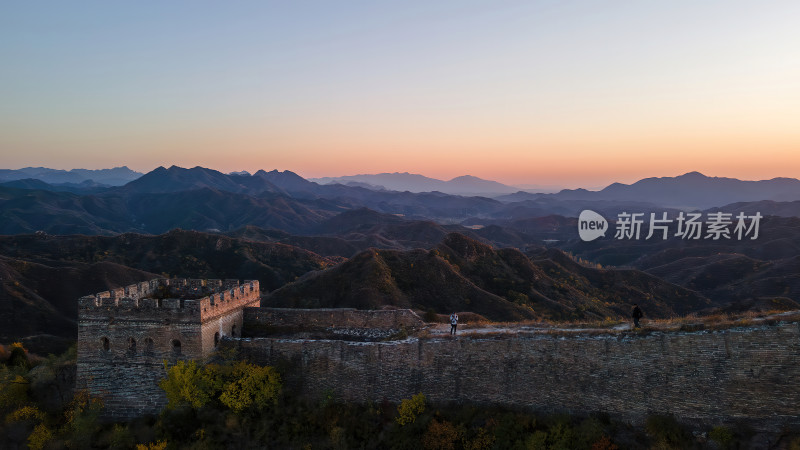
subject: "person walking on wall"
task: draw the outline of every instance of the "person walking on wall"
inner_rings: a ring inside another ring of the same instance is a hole
[[[635,305],[634,303],[634,308],[633,308],[631,316],[632,316],[634,324],[634,328],[639,328],[639,320],[643,317],[643,313],[636,303]]]
[[[450,316],[450,321],[451,327],[450,334],[455,336],[457,327],[458,321],[458,316],[454,311]]]

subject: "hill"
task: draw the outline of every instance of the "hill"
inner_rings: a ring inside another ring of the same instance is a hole
[[[0,225],[0,234],[23,234],[41,230],[51,234],[71,234],[108,235],[127,232],[161,233],[177,227],[202,231],[211,230],[227,231],[247,225],[306,232],[343,209],[337,205],[323,200],[299,200],[280,194],[263,193],[260,197],[217,190],[207,187],[183,191],[155,193],[123,191],[110,191],[95,195],[81,195],[72,193],[0,187],[0,217],[5,218]]]
[[[136,172],[125,166],[108,169],[101,169],[97,170],[85,169],[60,170],[41,167],[28,167],[20,169],[0,169],[0,181],[8,181],[24,179],[34,179],[42,181],[49,184],[63,184],[67,183],[76,184],[80,184],[89,181],[96,183],[113,186],[120,186],[125,184],[142,176],[142,173]]]
[[[800,218],[767,216],[760,222],[760,234],[758,239],[683,240],[675,237],[665,240],[627,240],[601,239],[591,242],[573,241],[562,246],[581,258],[605,265],[634,267],[703,294],[712,300],[714,304],[724,308],[727,304],[759,302],[763,299],[779,299],[776,308],[783,308],[782,304],[800,303],[800,268],[797,263],[800,252]]]
[[[324,185],[331,184],[341,184],[358,183],[363,185],[370,186],[374,189],[385,189],[402,192],[408,191],[413,193],[430,192],[436,191],[456,195],[494,195],[507,194],[519,191],[517,188],[493,181],[467,175],[456,177],[448,181],[432,178],[417,174],[394,172],[396,173],[367,174],[348,176],[317,178],[312,180]]]
[[[153,278],[155,274],[109,262],[88,263],[76,261],[51,261],[22,259],[0,256],[0,272],[3,282],[0,286],[0,341],[7,342],[34,335],[52,335],[73,340],[77,335],[77,297]]]
[[[371,249],[360,253],[349,260],[325,271],[313,272],[271,293],[265,301],[269,306],[290,307],[351,307],[367,309],[386,306],[434,310],[442,314],[454,311],[471,311],[494,320],[518,320],[528,318],[568,319],[602,319],[606,317],[627,317],[631,303],[639,301],[654,318],[706,308],[709,303],[704,297],[639,271],[608,271],[580,266],[558,250],[543,250],[534,261],[515,249],[498,250],[457,233],[450,233],[435,249],[402,251]]]
[[[255,242],[199,232],[174,230],[163,235],[151,236],[128,233],[112,237],[96,236],[0,236],[0,271],[3,281],[0,291],[0,337],[6,341],[37,334],[52,334],[73,339],[77,332],[77,297],[161,276],[172,277],[258,279],[264,292],[277,288],[308,272],[332,266],[339,260],[324,258],[305,250],[282,244]]]
[[[683,209],[705,209],[737,202],[748,202],[765,200],[782,201],[792,201],[800,199],[800,180],[792,178],[775,178],[768,180],[751,181],[720,177],[710,177],[697,172],[692,172],[674,177],[653,177],[643,179],[631,184],[614,183],[597,192],[584,189],[566,189],[554,194],[536,194],[516,193],[510,196],[497,197],[502,201],[517,201],[551,199],[557,200],[590,201],[644,202],[663,207]]]

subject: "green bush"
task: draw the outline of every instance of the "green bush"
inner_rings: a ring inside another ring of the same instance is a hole
[[[254,365],[242,361],[223,365],[211,364],[201,367],[194,361],[180,361],[172,366],[164,365],[168,376],[158,384],[165,391],[168,401],[167,408],[172,409],[187,405],[197,410],[210,403],[219,401],[223,406],[237,413],[247,410],[261,410],[276,400],[281,390],[280,376],[274,368]]]
[[[425,411],[425,403],[426,399],[423,393],[418,393],[410,399],[403,399],[398,407],[398,414],[395,419],[398,424],[402,426],[415,422],[418,416]]]

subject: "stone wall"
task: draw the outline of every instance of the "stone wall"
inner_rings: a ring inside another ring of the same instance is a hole
[[[157,382],[165,376],[163,360],[173,364],[180,360],[194,359],[201,360],[210,354],[223,337],[240,334],[243,326],[242,309],[260,304],[259,286],[257,281],[250,281],[240,285],[237,280],[156,279],[79,299],[77,386],[103,398],[106,406],[106,416],[116,419],[127,419],[147,414],[159,413],[167,401]]]
[[[324,329],[341,328],[364,329],[383,329],[418,328],[422,326],[423,322],[419,316],[411,310],[405,309],[370,310],[359,310],[347,308],[323,309],[263,308],[249,308],[244,311],[244,319],[248,332],[261,326],[282,327],[289,329]]]
[[[623,420],[641,424],[651,413],[670,413],[682,420],[712,424],[733,423],[742,418],[753,428],[779,432],[783,425],[800,426],[800,329],[797,323],[782,323],[777,325],[730,329],[720,331],[631,333],[620,335],[505,335],[483,338],[472,337],[416,339],[392,342],[348,342],[344,341],[253,338],[230,343],[241,347],[244,353],[262,364],[290,363],[286,384],[313,398],[319,398],[329,389],[339,398],[351,401],[383,400],[399,401],[421,391],[433,402],[471,402],[524,407],[539,411],[581,413],[603,411]]]

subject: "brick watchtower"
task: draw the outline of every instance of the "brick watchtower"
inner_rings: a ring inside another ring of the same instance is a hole
[[[77,388],[87,388],[91,394],[103,397],[108,418],[127,419],[147,414],[157,414],[166,403],[166,397],[157,382],[164,377],[163,361],[174,363],[178,360],[203,359],[213,351],[222,337],[237,337],[241,335],[243,308],[260,306],[259,281],[217,280],[173,279],[159,278],[113,290],[79,298]]]

